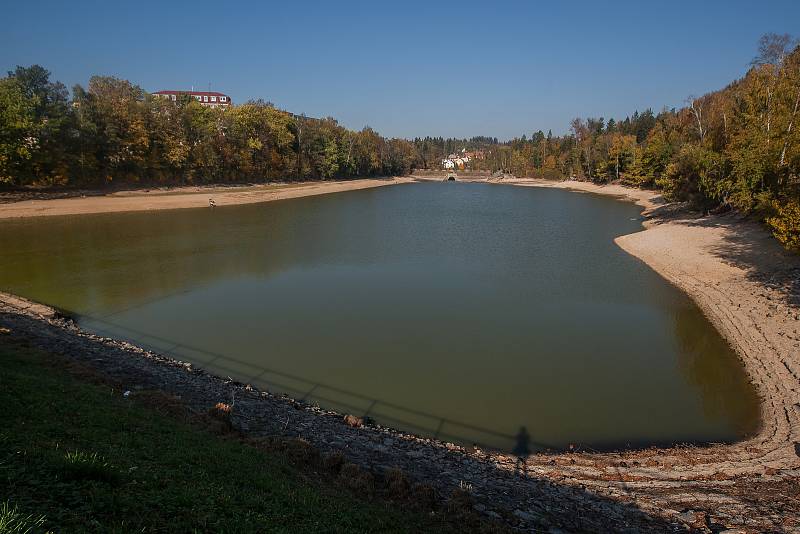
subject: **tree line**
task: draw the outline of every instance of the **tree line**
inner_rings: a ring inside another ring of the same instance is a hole
[[[0,80],[0,183],[12,186],[55,186],[100,187],[112,184],[185,184],[281,180],[313,180],[407,174],[416,162],[416,152],[409,140],[384,138],[368,127],[358,131],[347,130],[331,118],[313,119],[287,113],[260,99],[226,109],[204,107],[188,95],[175,101],[151,95],[130,82],[113,77],[96,76],[91,78],[87,88],[75,86],[71,95],[62,83],[50,81],[50,73],[39,65],[19,67]]]
[[[540,132],[503,142],[491,137],[386,139],[369,128],[351,132],[332,119],[312,119],[288,113],[260,100],[221,109],[207,108],[188,97],[175,101],[154,97],[128,81],[110,77],[92,77],[86,89],[76,85],[71,96],[62,83],[50,81],[48,72],[40,66],[19,67],[0,80],[0,185],[101,187],[110,184],[182,184],[282,180],[315,180],[405,174],[416,168],[438,168],[442,158],[461,149],[481,151],[485,157],[469,162],[473,168],[554,179],[573,178],[598,182],[617,181],[634,186],[660,189],[671,200],[685,201],[705,211],[732,209],[762,217],[783,244],[800,251],[800,53],[797,42],[788,35],[766,34],[759,42],[758,53],[744,77],[717,91],[698,97],[688,97],[684,107],[636,113],[621,120],[596,118],[574,119],[566,136]]]
[[[800,87],[800,50],[795,39],[787,35],[768,34],[761,38],[757,54],[745,76],[722,89],[699,97],[688,96],[684,107],[654,113],[649,109],[620,120],[599,118],[573,119],[569,134],[558,137],[541,131],[502,143],[482,138],[463,140],[428,138],[414,140],[415,146],[427,162],[450,153],[452,147],[464,146],[485,150],[486,158],[471,162],[472,168],[507,171],[515,175],[556,179],[573,178],[601,183],[616,181],[633,186],[660,189],[669,200],[684,201],[704,211],[733,209],[760,217],[768,224],[779,241],[789,248],[800,251]]]

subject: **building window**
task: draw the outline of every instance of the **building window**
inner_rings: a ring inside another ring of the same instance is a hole
[[[201,99],[201,96],[197,95],[195,95],[194,98],[198,101],[202,100]]]
[[[176,96],[174,93],[172,96],[171,94],[171,98],[174,102],[176,100]]]
[[[211,102],[216,102],[217,99],[216,96],[212,96],[211,98]]]
[[[220,99],[223,102],[225,102],[227,97],[223,96],[221,96]]]
[[[208,102],[208,96],[203,96],[203,100],[204,102]]]

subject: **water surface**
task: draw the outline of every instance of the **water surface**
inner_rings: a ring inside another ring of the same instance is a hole
[[[682,442],[731,441],[755,430],[758,420],[758,399],[734,353],[686,296],[612,242],[614,237],[641,229],[640,207],[608,198],[557,190],[481,184],[433,183],[404,185],[244,206],[0,221],[0,288],[78,313],[84,328],[129,339],[222,374],[349,413],[368,414],[384,424],[440,437],[510,449],[522,425],[534,442],[559,447],[574,443],[597,448]]]

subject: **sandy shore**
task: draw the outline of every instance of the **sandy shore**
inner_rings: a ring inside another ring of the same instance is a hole
[[[367,179],[331,182],[313,182],[243,186],[199,187],[183,187],[114,192],[106,195],[36,200],[25,200],[0,204],[0,219],[41,216],[68,215],[208,207],[209,199],[213,199],[217,206],[255,203],[384,186],[410,182],[412,178],[387,178],[385,179]]]
[[[616,185],[601,186],[577,181],[554,182],[538,180],[516,180],[510,183],[520,186],[559,188],[582,192],[616,196],[644,206],[647,219],[644,231],[618,237],[615,241],[621,248],[640,259],[691,297],[737,352],[761,398],[761,428],[756,436],[736,444],[684,449],[677,448],[606,455],[581,455],[581,460],[567,468],[561,466],[554,470],[591,486],[613,485],[636,499],[647,497],[674,508],[716,509],[719,514],[728,506],[733,516],[754,513],[757,489],[750,496],[733,492],[731,480],[748,480],[756,484],[778,474],[795,479],[800,473],[800,288],[800,258],[783,250],[761,225],[734,214],[699,217],[665,203],[660,194]],[[788,516],[792,528],[800,528],[800,518]],[[597,470],[605,461],[613,461],[613,469]],[[552,467],[540,465],[539,472],[554,472]]]
[[[784,252],[760,225],[733,215],[697,217],[665,203],[656,193],[615,186],[601,186],[580,182],[554,182],[531,180],[502,181],[524,187],[554,187],[589,193],[611,195],[633,201],[645,208],[645,230],[617,238],[615,243],[647,264],[692,297],[738,353],[761,398],[761,427],[758,434],[740,443],[600,453],[535,454],[527,460],[527,477],[518,476],[516,459],[502,454],[471,450],[410,435],[371,428],[354,433],[311,413],[301,424],[319,433],[307,432],[303,436],[327,451],[346,442],[345,452],[363,464],[400,465],[443,490],[469,480],[485,513],[510,513],[517,526],[525,528],[545,519],[579,530],[597,531],[606,516],[615,518],[606,527],[617,532],[624,523],[637,532],[647,517],[659,520],[667,532],[677,523],[706,533],[731,528],[746,532],[800,532],[800,258]],[[96,355],[115,342],[99,340],[57,320],[45,309],[19,314],[11,296],[0,294],[0,311],[6,311],[5,322],[26,337],[49,347],[56,338],[60,348],[75,343],[77,348],[61,350],[70,357],[81,358],[89,345]],[[156,355],[141,361],[129,356],[149,353],[127,347],[120,357],[91,360],[92,365],[107,365],[111,374],[132,365],[131,376],[150,373],[160,388],[190,397],[204,391],[205,376],[182,370],[172,378],[160,374],[176,366],[171,359]],[[261,397],[251,416],[242,415],[242,428],[249,433],[263,418],[263,410],[282,410],[276,400]],[[568,524],[583,514],[589,522]],[[35,321],[28,323],[28,318],[47,321],[49,330]],[[200,404],[214,400],[210,393]],[[632,509],[647,516],[629,515]]]

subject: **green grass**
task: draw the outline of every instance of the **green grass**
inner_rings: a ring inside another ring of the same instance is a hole
[[[160,412],[101,383],[90,383],[54,363],[48,356],[0,338],[0,532],[154,532],[412,532],[450,530],[449,525],[431,514],[412,512],[388,501],[361,499],[332,479],[297,467],[279,453],[260,450],[233,439],[221,437]]]
[[[11,506],[7,501],[0,504],[0,532],[7,534],[31,534],[40,530],[44,522],[44,517],[35,517],[30,514],[22,514],[16,506]]]
[[[95,452],[89,453],[81,451],[67,452],[64,456],[61,478],[68,481],[77,480],[93,480],[101,482],[116,483],[120,478],[117,470],[106,460]]]

